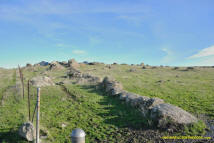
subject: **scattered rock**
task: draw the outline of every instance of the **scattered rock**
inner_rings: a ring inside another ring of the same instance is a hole
[[[52,80],[48,77],[44,76],[37,76],[39,77],[35,77],[30,80],[30,82],[33,86],[38,87],[51,86],[55,85]]]
[[[24,138],[28,141],[33,141],[35,136],[35,132],[33,124],[30,122],[25,122],[19,129],[19,135]]]

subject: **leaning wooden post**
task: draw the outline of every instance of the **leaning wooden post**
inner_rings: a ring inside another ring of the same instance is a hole
[[[30,81],[28,79],[28,104],[29,116],[29,122],[30,120]]]
[[[40,115],[39,117],[40,111],[40,88],[37,88],[37,112],[36,125],[36,143],[39,143],[39,125]]]
[[[22,88],[23,100],[24,98],[24,83],[23,76],[20,66],[18,65],[19,72],[20,76],[21,84],[22,84]]]

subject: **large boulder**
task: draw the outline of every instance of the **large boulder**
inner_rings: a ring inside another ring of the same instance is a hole
[[[67,73],[68,78],[71,78],[69,79],[74,78],[82,78],[82,73],[78,70],[72,67],[68,70],[70,71]]]
[[[108,77],[105,77],[102,83],[103,86],[105,90],[105,92],[110,93],[112,95],[116,95],[120,93],[121,92],[123,88],[122,84]]]
[[[147,117],[150,110],[152,108],[156,105],[158,105],[164,103],[164,100],[163,100],[159,98],[154,97],[156,98],[150,98],[145,96],[141,96],[142,99],[141,100],[138,104],[139,109],[142,115],[146,117]]]
[[[35,136],[35,132],[33,124],[31,122],[27,122],[23,124],[19,129],[19,135],[24,138],[28,141],[33,141]]]
[[[158,127],[163,128],[169,128],[169,126],[174,125],[172,126],[179,125],[185,125],[197,122],[198,121],[197,118],[192,115],[184,110],[178,107],[167,103],[162,103],[164,104],[159,104],[155,106],[151,109],[150,114],[151,119],[157,123]]]
[[[61,70],[65,68],[56,61],[54,61],[50,63],[50,70]]]
[[[37,76],[39,77],[35,77],[30,80],[31,84],[36,87],[40,87],[49,86],[55,85],[53,81],[52,82],[51,78],[44,76]]]
[[[72,60],[68,60],[68,66],[74,68],[79,68],[80,66],[78,62],[77,63],[75,59],[70,59]]]

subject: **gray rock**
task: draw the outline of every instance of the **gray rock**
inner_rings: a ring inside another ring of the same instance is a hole
[[[54,61],[50,63],[50,65],[49,69],[52,70],[61,70],[65,68],[56,61]]]
[[[174,125],[184,125],[194,123],[198,121],[196,117],[195,117],[189,113],[178,107],[167,103],[163,103],[155,106],[151,109],[150,114],[151,119],[152,119],[158,123],[158,127],[163,128],[167,128],[165,127],[169,124]]]
[[[123,92],[119,93],[119,99],[123,101],[127,100],[126,99],[127,93],[126,92]]]
[[[111,79],[112,78],[106,77],[105,77],[102,83],[105,90],[105,92],[109,92],[113,95],[118,93],[120,89],[121,91],[123,88],[121,83],[120,85],[120,83],[116,81]]]
[[[150,98],[146,103],[147,108],[151,109],[153,107],[160,104],[164,103],[164,100],[163,100],[159,98],[155,97],[156,98]]]
[[[78,68],[80,67],[79,63],[75,61],[77,60],[74,59],[70,59],[72,60],[68,60],[68,65],[69,67]]]
[[[44,76],[37,76],[39,77],[35,77],[30,80],[30,82],[33,86],[38,87],[51,86],[55,85],[52,80],[48,77]]]
[[[24,138],[28,141],[33,141],[35,136],[35,132],[33,124],[31,122],[27,122],[23,124],[19,129],[19,135]]]
[[[127,93],[126,98],[126,103],[131,103],[129,104],[133,103],[134,104],[140,96],[136,94],[132,93]]]
[[[111,92],[111,95],[118,95],[123,91],[119,88],[113,88]]]

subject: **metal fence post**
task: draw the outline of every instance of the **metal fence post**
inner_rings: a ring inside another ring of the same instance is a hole
[[[85,133],[82,129],[78,128],[77,128],[73,130],[70,136],[71,136],[71,142],[74,143],[85,143],[85,138],[86,134]]]

